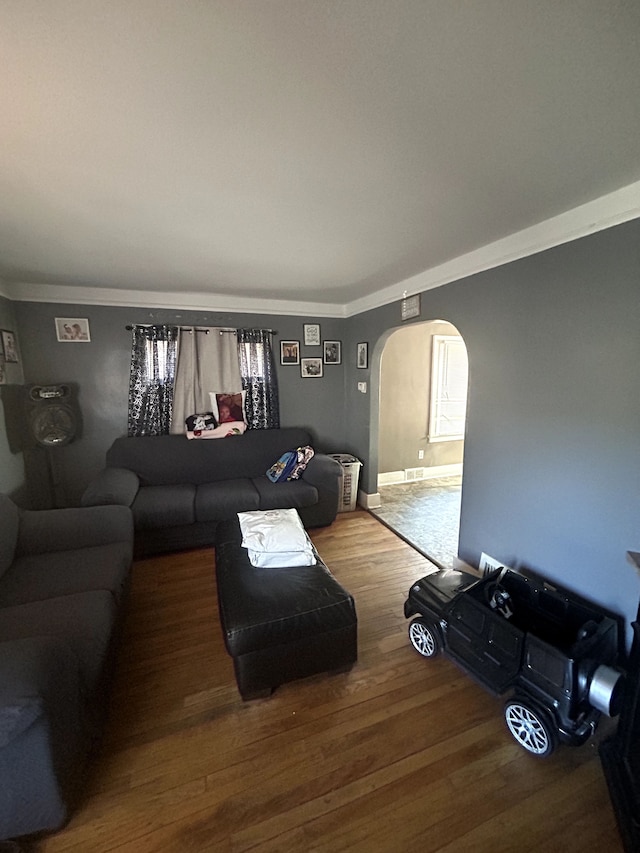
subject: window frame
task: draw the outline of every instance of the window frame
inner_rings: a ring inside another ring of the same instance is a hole
[[[462,426],[466,428],[466,415],[468,391],[468,359],[467,363],[466,382],[464,400],[446,401],[445,396],[445,389],[444,384],[448,373],[453,345],[457,347],[462,346],[466,356],[466,347],[461,336],[457,335],[433,335],[432,344],[431,384],[430,388],[429,419],[427,434],[429,443],[464,440],[465,436],[464,428],[462,432],[447,432],[445,428],[446,424],[446,419],[443,414],[443,407],[447,402],[464,403],[465,413]]]

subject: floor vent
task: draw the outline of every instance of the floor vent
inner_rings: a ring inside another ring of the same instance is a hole
[[[415,468],[411,468],[405,469],[405,477],[406,481],[420,480],[425,478],[425,467],[417,467]]]

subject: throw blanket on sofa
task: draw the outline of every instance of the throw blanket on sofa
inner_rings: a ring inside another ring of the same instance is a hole
[[[313,548],[296,509],[276,509],[274,510],[241,512],[237,514],[242,534],[242,546],[247,548],[250,562],[257,567],[268,568],[298,566],[311,566],[316,564]]]
[[[246,431],[247,425],[241,421],[233,422],[223,423],[212,429],[191,431],[186,428],[185,432],[187,439],[200,439],[223,438],[242,434]]]

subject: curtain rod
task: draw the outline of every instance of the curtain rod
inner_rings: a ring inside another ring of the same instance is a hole
[[[219,334],[228,333],[236,334],[238,330],[229,328],[224,328],[219,330]],[[194,328],[192,327],[179,327],[180,331],[193,333]],[[204,332],[205,334],[209,334],[209,328],[195,328],[195,332]],[[270,334],[278,334],[277,330],[269,329],[264,329],[264,331]],[[124,327],[128,331],[133,330],[134,326],[129,324]],[[136,324],[137,326],[148,327],[155,325],[156,324]]]

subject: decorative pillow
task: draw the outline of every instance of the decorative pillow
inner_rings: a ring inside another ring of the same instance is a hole
[[[307,464],[314,454],[313,448],[309,446],[298,447],[295,451],[288,451],[281,456],[269,469],[266,473],[267,477],[273,482],[298,479],[305,469]]]
[[[244,405],[245,401],[246,391],[229,393],[218,393],[210,392],[210,396],[213,415],[219,424],[240,421],[246,422],[246,418]]]
[[[188,416],[185,421],[186,430],[193,433],[198,436],[205,431],[214,430],[218,425],[212,412],[207,412],[202,414],[196,414]]]
[[[288,480],[293,469],[297,466],[298,460],[297,451],[286,451],[268,470],[265,475],[274,483]]]
[[[314,449],[310,446],[297,447],[296,454],[297,452],[297,462],[290,474],[288,479],[294,480],[299,478],[305,469],[308,463],[314,455]]]

